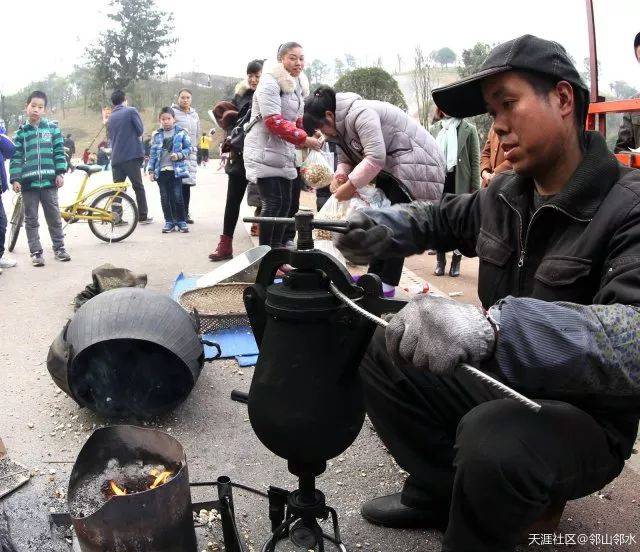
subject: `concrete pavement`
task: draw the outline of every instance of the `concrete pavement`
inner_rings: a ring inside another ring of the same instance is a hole
[[[167,294],[177,273],[201,274],[215,267],[207,258],[220,233],[227,178],[214,171],[215,161],[205,170],[192,194],[192,212],[196,222],[190,234],[161,234],[161,213],[156,184],[147,183],[150,211],[156,223],[139,227],[130,238],[119,244],[100,243],[83,223],[66,227],[67,248],[74,260],[66,264],[53,261],[45,224],[40,225],[47,264],[43,269],[30,266],[25,236],[21,234],[15,256],[20,264],[0,275],[0,374],[0,432],[12,458],[34,469],[34,477],[28,485],[0,504],[7,512],[20,552],[44,552],[65,550],[63,543],[52,540],[47,519],[48,510],[62,511],[70,467],[85,440],[95,427],[121,421],[104,419],[79,407],[55,387],[48,375],[45,364],[48,347],[72,312],[71,300],[90,281],[91,269],[105,262],[149,274],[149,288]],[[233,361],[217,361],[206,366],[190,398],[174,412],[147,424],[167,430],[180,440],[188,453],[191,480],[211,480],[224,473],[233,479],[262,489],[271,484],[291,488],[295,484],[284,463],[264,448],[251,431],[245,407],[229,400],[231,389],[248,390],[252,369],[240,369]],[[367,421],[356,443],[345,454],[331,462],[318,484],[340,515],[342,533],[348,549],[386,552],[439,551],[441,534],[429,531],[398,531],[373,527],[362,520],[357,510],[364,500],[400,489],[405,475],[392,460]],[[635,533],[640,543],[640,500],[636,497],[640,476],[629,468],[603,492],[568,504],[560,529],[564,533]],[[236,508],[242,532],[253,550],[259,550],[267,534],[268,514],[266,504],[243,493],[236,493]],[[237,253],[251,246],[243,225],[238,226],[234,244]],[[221,539],[220,531],[208,532],[198,529],[201,549]],[[71,195],[78,175],[69,175],[62,196]],[[635,550],[627,547],[617,548],[585,545],[578,550]],[[463,275],[471,281],[473,261],[464,260]],[[567,546],[533,546],[534,550],[566,550]],[[407,263],[419,273],[419,258]],[[198,492],[194,500],[210,498]],[[437,286],[448,292],[445,280]],[[471,300],[471,291],[465,291],[463,298]],[[5,207],[10,199],[4,196]]]

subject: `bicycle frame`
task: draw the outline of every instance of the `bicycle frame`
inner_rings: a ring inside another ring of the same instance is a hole
[[[68,222],[74,222],[80,220],[95,220],[107,222],[111,222],[114,217],[113,212],[109,210],[114,199],[118,197],[120,193],[126,192],[127,188],[127,183],[113,183],[100,186],[89,193],[85,195],[84,191],[91,175],[85,173],[82,183],[76,195],[75,201],[69,205],[63,206],[60,210],[62,219]],[[90,199],[106,191],[111,191],[115,192],[106,205],[107,209],[101,209],[93,207],[87,204]]]

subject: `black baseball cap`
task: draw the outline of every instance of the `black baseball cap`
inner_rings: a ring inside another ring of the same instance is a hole
[[[487,109],[482,94],[481,85],[483,80],[491,76],[515,70],[520,70],[538,73],[569,82],[589,93],[587,88],[566,51],[560,44],[531,35],[524,35],[495,47],[484,62],[477,73],[449,85],[434,89],[432,95],[437,106],[447,114],[459,118],[468,117],[485,113]]]

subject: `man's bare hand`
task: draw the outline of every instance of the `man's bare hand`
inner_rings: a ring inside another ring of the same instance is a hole
[[[55,179],[55,185],[57,188],[61,188],[64,184],[64,176],[62,175],[57,175]]]
[[[17,182],[13,182],[13,189],[15,193],[20,193],[21,191],[21,185],[20,183],[16,181]]]

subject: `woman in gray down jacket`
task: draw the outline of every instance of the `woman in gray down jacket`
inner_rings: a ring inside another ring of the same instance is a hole
[[[172,104],[175,114],[176,124],[187,131],[192,144],[192,150],[187,161],[189,176],[183,179],[183,196],[184,204],[187,215],[187,222],[192,225],[194,221],[191,216],[189,208],[190,203],[191,187],[196,185],[197,163],[197,146],[198,140],[201,135],[201,126],[199,117],[196,111],[192,106],[192,92],[186,88],[179,91],[177,97],[177,103]]]
[[[276,65],[265,63],[260,82],[252,99],[252,118],[246,129],[243,155],[247,178],[251,182],[257,183],[262,203],[261,217],[287,217],[291,206],[294,182],[297,176],[295,148],[305,147],[318,150],[322,147],[319,139],[308,135],[302,128],[302,117],[304,109],[304,98],[309,92],[308,80],[302,71],[304,67],[304,54],[301,46],[293,41],[279,46]],[[261,223],[259,236],[260,244],[282,248],[286,226]]]
[[[351,199],[358,189],[374,181],[385,193],[392,204],[409,202],[413,200],[439,200],[442,194],[445,177],[445,162],[433,137],[421,125],[399,108],[389,103],[363,99],[355,93],[337,93],[329,86],[320,86],[308,99],[305,106],[304,127],[307,132],[321,131],[328,139],[338,145],[338,167],[330,189],[340,201]],[[376,261],[370,266],[370,271],[381,276],[387,294],[391,295],[401,276],[403,259],[399,258],[382,262]]]

